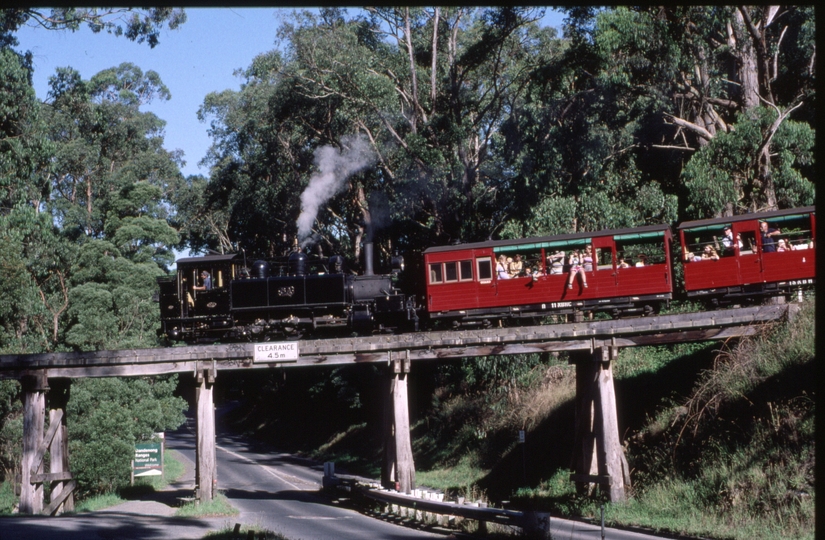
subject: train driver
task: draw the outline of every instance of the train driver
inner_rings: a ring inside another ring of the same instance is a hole
[[[211,290],[212,286],[211,277],[208,271],[204,270],[200,273],[201,277],[202,285],[200,286],[194,286],[193,289],[197,291],[202,291]]]

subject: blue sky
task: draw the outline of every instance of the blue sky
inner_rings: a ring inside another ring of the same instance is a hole
[[[276,31],[293,10],[289,8],[187,8],[187,22],[176,31],[162,30],[159,44],[153,50],[145,43],[139,44],[103,33],[94,34],[85,27],[77,32],[49,31],[40,28],[24,27],[17,34],[20,50],[30,50],[34,56],[34,87],[39,99],[46,100],[48,90],[48,79],[58,67],[73,67],[86,80],[103,70],[129,61],[145,71],[155,70],[171,93],[171,100],[154,102],[144,107],[166,121],[165,146],[168,150],[183,149],[186,164],[183,168],[184,175],[201,174],[208,177],[208,170],[196,164],[204,157],[211,142],[207,133],[208,125],[197,120],[197,111],[208,93],[239,89],[243,80],[233,74],[236,70],[247,68],[255,56],[276,48]],[[559,28],[564,16],[549,9],[543,23]]]

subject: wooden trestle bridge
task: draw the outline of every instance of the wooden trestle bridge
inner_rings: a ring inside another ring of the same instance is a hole
[[[196,498],[211,501],[217,489],[214,410],[212,389],[219,371],[374,363],[388,364],[386,441],[383,455],[382,484],[409,493],[416,485],[409,430],[407,383],[413,361],[560,351],[571,351],[571,362],[576,364],[575,474],[570,478],[586,491],[598,485],[615,501],[624,499],[629,473],[619,437],[612,370],[619,348],[689,341],[724,340],[750,335],[762,324],[794,315],[799,305],[787,304],[626,319],[590,321],[536,326],[447,331],[298,341],[269,344],[240,343],[147,349],[0,356],[0,379],[20,379],[23,388],[24,424],[20,513],[55,513],[71,509],[74,483],[69,469],[65,407],[68,399],[69,379],[82,377],[141,376],[191,372],[197,383]],[[50,503],[44,507],[44,482],[52,482]],[[47,391],[49,395],[49,427],[44,435]],[[43,458],[48,450],[51,459],[46,473]]]

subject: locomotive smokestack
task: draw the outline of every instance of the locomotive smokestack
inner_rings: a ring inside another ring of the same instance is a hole
[[[374,275],[373,266],[373,242],[364,242],[364,250],[365,268],[364,275],[370,276]]]

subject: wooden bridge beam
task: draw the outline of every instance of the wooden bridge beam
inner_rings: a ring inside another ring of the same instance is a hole
[[[215,496],[217,485],[217,468],[215,442],[215,419],[213,395],[213,388],[217,372],[215,362],[199,362],[195,375],[197,387],[196,396],[197,419],[196,426],[196,498],[202,501],[211,501]]]
[[[610,483],[606,490],[609,494],[609,501],[614,502],[624,501],[626,497],[623,464],[625,460],[623,449],[620,441],[617,414],[617,407],[613,380],[612,361],[616,356],[610,353],[610,347],[602,347],[594,355],[594,362],[598,364],[598,391],[596,401],[598,412],[596,416],[598,420],[595,424],[599,474],[610,478]]]

